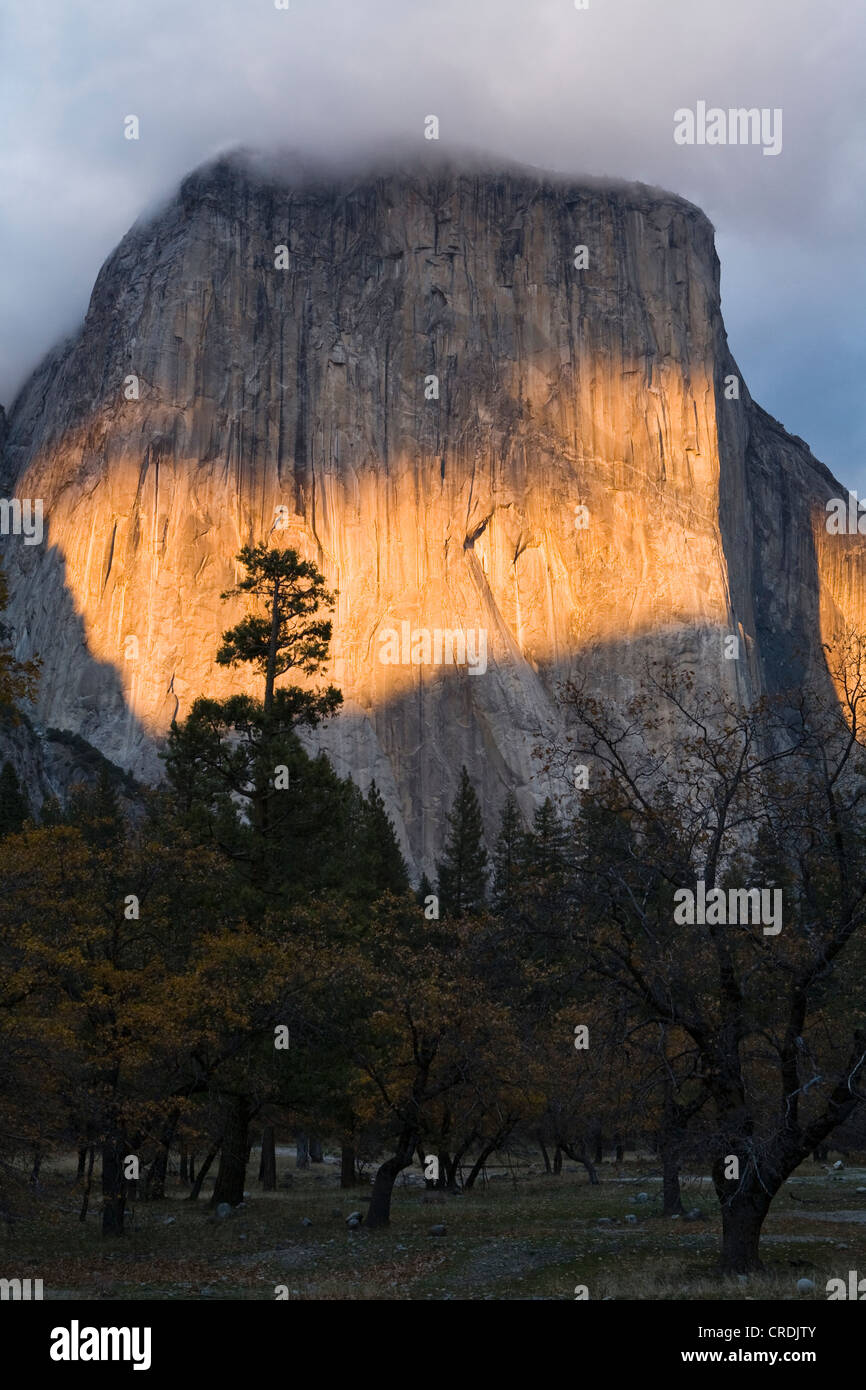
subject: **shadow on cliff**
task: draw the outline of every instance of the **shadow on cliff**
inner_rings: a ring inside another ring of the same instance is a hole
[[[131,709],[117,665],[95,657],[89,646],[85,623],[66,580],[66,562],[60,545],[50,543],[47,525],[43,554],[32,566],[25,552],[24,562],[17,566],[10,610],[19,644],[22,626],[28,630],[28,655],[40,656],[43,668],[35,705],[40,723],[81,735],[109,760],[146,778],[160,770],[153,737]],[[51,624],[53,635],[46,631],[48,623],[34,624],[26,596],[29,580],[38,567],[40,580],[52,586]]]
[[[616,704],[636,692],[645,666],[665,661],[699,670],[710,687],[714,684],[713,661],[718,660],[718,688],[736,689],[746,703],[762,690],[775,694],[800,687],[808,671],[823,673],[828,693],[833,693],[816,626],[812,631],[795,608],[789,626],[769,633],[748,624],[734,611],[729,628],[694,624],[663,627],[624,639],[596,640],[558,660],[491,660],[484,675],[446,667],[413,667],[413,686],[366,709],[351,707],[314,737],[342,774],[351,772],[363,787],[375,778],[396,821],[399,837],[414,873],[433,873],[447,830],[447,821],[465,764],[480,798],[488,847],[493,849],[506,796],[514,791],[526,822],[546,795],[560,798],[571,790],[562,779],[544,769],[544,749],[563,745],[569,722],[559,700],[563,684],[590,670],[591,688]],[[145,780],[156,780],[161,769],[157,751],[163,743],[133,713],[116,666],[96,658],[89,650],[85,626],[65,581],[65,563],[60,548],[51,545],[43,559],[58,587],[54,607],[61,636],[47,663],[53,692],[44,713],[47,721],[81,734],[107,757],[125,766],[146,764]],[[723,637],[736,632],[744,638],[737,661],[724,658]],[[812,534],[808,539],[816,596],[821,582]],[[73,689],[62,683],[63,662],[80,673]],[[87,655],[83,663],[66,659],[79,644]],[[52,699],[69,712],[63,721],[51,712]]]

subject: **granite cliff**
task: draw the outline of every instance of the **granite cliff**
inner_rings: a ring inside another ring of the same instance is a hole
[[[19,655],[42,654],[41,721],[77,732],[137,777],[157,777],[159,736],[198,694],[243,688],[245,676],[214,666],[219,634],[239,612],[218,598],[234,581],[237,549],[267,536],[316,560],[339,593],[331,674],[347,702],[322,739],[339,769],[381,786],[415,868],[430,867],[464,761],[481,791],[491,832],[506,788],[514,788],[526,812],[547,789],[534,750],[559,729],[558,682],[582,669],[612,698],[633,679],[646,653],[699,665],[708,679],[750,696],[797,679],[843,625],[866,626],[863,538],[827,535],[824,504],[846,492],[809,450],[754,403],[726,344],[712,225],[696,206],[661,190],[424,158],[351,173],[309,173],[295,163],[234,155],[194,172],[160,212],[133,227],[101,269],[81,331],[46,357],[10,409],[3,449],[3,496],[44,499],[45,537],[41,546],[4,538]],[[440,632],[485,642],[485,668],[406,662],[406,644]],[[398,634],[401,659],[383,661],[390,633]],[[724,637],[739,637],[738,659],[724,659]]]

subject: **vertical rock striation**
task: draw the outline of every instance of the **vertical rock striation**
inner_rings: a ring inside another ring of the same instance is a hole
[[[612,699],[629,687],[646,655],[700,664],[708,679],[750,695],[779,686],[820,657],[820,642],[849,622],[863,624],[866,583],[862,539],[827,535],[823,504],[844,490],[806,448],[753,403],[726,345],[712,226],[696,206],[663,191],[426,159],[349,176],[235,155],[193,173],[159,215],[133,228],[101,269],[81,333],[48,355],[11,409],[3,458],[5,495],[45,499],[45,544],[11,546],[12,617],[22,655],[39,650],[44,662],[40,715],[45,723],[75,730],[136,775],[156,776],[158,739],[199,693],[226,694],[249,678],[214,666],[219,634],[236,616],[218,595],[233,583],[238,547],[269,535],[315,559],[339,593],[331,677],[344,691],[347,708],[322,737],[339,770],[380,783],[414,866],[430,868],[463,761],[481,790],[491,831],[506,788],[515,789],[526,811],[547,790],[534,750],[560,727],[557,684],[582,670]],[[443,631],[486,640],[486,670],[385,661],[389,631],[417,638]],[[740,660],[724,660],[723,637],[740,636]]]

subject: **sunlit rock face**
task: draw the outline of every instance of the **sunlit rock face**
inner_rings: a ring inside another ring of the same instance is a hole
[[[582,671],[611,700],[630,690],[648,656],[699,666],[709,684],[750,696],[803,672],[829,634],[864,613],[863,539],[827,535],[823,505],[844,491],[806,449],[752,403],[725,342],[712,226],[695,206],[642,185],[570,182],[529,170],[456,166],[425,156],[415,164],[324,176],[236,155],[194,173],[157,217],[132,229],[101,270],[82,331],[43,362],[11,409],[4,455],[4,495],[45,500],[44,544],[7,541],[19,653],[44,658],[40,716],[46,724],[75,730],[137,775],[158,776],[158,739],[196,696],[256,687],[250,675],[214,666],[219,635],[242,611],[219,597],[234,581],[238,547],[268,537],[316,561],[338,593],[331,677],[345,692],[345,710],[322,737],[339,770],[382,787],[414,869],[431,868],[464,761],[479,788],[491,837],[506,789],[513,788],[527,813],[550,788],[536,751],[561,730],[560,682]]]

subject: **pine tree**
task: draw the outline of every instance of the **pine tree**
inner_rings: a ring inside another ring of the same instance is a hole
[[[493,854],[493,907],[497,913],[504,914],[513,909],[526,868],[527,850],[527,836],[515,797],[510,793],[504,806],[499,834]]]
[[[549,797],[541,807],[537,808],[533,820],[533,827],[528,843],[530,861],[533,874],[540,882],[554,883],[560,881],[567,869],[567,833]]]
[[[387,813],[384,801],[374,780],[364,802],[365,823],[364,850],[376,893],[389,892],[399,895],[409,891],[409,880],[406,866],[399,848],[393,824]]]
[[[273,864],[267,842],[280,837],[288,796],[276,783],[277,771],[302,757],[294,730],[301,725],[312,727],[337,712],[343,697],[333,685],[313,690],[293,684],[275,688],[276,679],[294,670],[310,677],[321,672],[327,657],[332,624],[316,616],[320,607],[332,607],[334,600],[315,564],[301,560],[293,549],[245,546],[236,557],[248,572],[235,588],[223,594],[223,599],[245,594],[265,603],[265,613],[251,613],[223,634],[216,661],[225,666],[250,663],[264,680],[263,700],[243,693],[221,701],[203,697],[196,700],[184,724],[172,723],[165,757],[167,773],[188,824],[211,835],[234,855],[255,861],[257,874]],[[254,833],[252,843],[244,847],[239,802]],[[312,766],[309,759],[302,759],[308,771]]]
[[[30,815],[30,811],[27,799],[21,788],[17,775],[11,763],[7,760],[0,771],[0,840],[19,832]]]
[[[319,692],[308,692],[295,687],[277,693],[275,679],[293,669],[310,676],[320,673],[326,660],[332,633],[332,622],[317,616],[319,608],[333,608],[335,596],[326,589],[324,577],[312,562],[302,561],[295,550],[245,545],[236,557],[248,572],[236,587],[220,595],[224,599],[250,594],[266,603],[265,615],[249,614],[238,624],[225,632],[216,659],[218,664],[229,666],[251,662],[264,678],[263,714],[278,725],[316,724],[335,711],[342,698],[333,686]]]
[[[449,831],[442,860],[437,862],[438,892],[441,916],[459,917],[476,913],[484,906],[488,873],[488,856],[483,839],[483,822],[478,801],[465,765],[461,768],[461,782],[458,794],[448,820]]]
[[[426,873],[423,873],[417,889],[415,893],[415,900],[423,910],[426,906],[429,898],[436,896],[433,885]]]
[[[532,830],[526,840],[527,859],[524,891],[527,897],[530,912],[539,924],[544,926],[547,920],[560,914],[566,906],[571,876],[571,862],[567,830],[558,816],[551,800],[547,799],[535,812]]]
[[[117,849],[125,837],[125,824],[115,780],[106,767],[102,766],[96,783],[92,785],[79,785],[72,792],[69,802],[69,823],[78,825],[89,845],[104,849]]]

